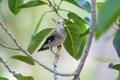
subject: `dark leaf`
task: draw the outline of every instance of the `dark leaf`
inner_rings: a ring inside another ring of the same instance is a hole
[[[86,24],[90,25],[91,24],[91,20],[87,17],[85,17],[84,20]]]
[[[2,1],[3,0],[0,0],[0,4]]]
[[[38,6],[46,4],[48,4],[42,1],[36,0],[32,0],[34,1],[31,1],[25,4],[20,5],[19,8],[26,8]]]
[[[91,13],[91,8],[90,3],[86,0],[75,0],[79,6],[81,6],[82,9],[90,13]]]
[[[22,3],[23,5],[23,0],[8,0],[8,4],[9,8],[13,14],[17,14],[20,10],[21,9],[17,7],[20,6]]]
[[[45,29],[36,34],[31,40],[29,46],[28,47],[28,51],[32,54],[43,40],[53,29],[54,28],[48,28],[46,29]]]
[[[16,55],[11,57],[12,59],[16,59],[26,63],[32,65],[34,65],[34,62],[29,58],[25,56],[20,55]]]
[[[9,79],[2,77],[0,77],[0,80],[9,80]]]
[[[113,65],[113,63],[110,63],[108,67],[115,70],[119,71],[120,69],[120,64],[117,64]]]
[[[20,74],[17,74],[17,80],[33,80],[33,77],[29,76],[24,76]]]
[[[107,0],[103,5],[98,13],[97,24],[96,30],[97,28],[96,33],[96,38],[99,38],[101,34],[105,32],[105,31],[109,29],[110,25],[115,21],[120,14],[120,0]],[[110,6],[115,5],[112,7]]]
[[[3,60],[0,56],[0,62],[4,61]]]
[[[91,11],[90,5],[88,1],[84,0],[63,0],[70,3],[86,11],[90,13]],[[81,3],[82,1],[82,5]]]
[[[117,52],[118,57],[120,58],[120,30],[119,30],[116,35],[114,39],[113,40],[113,44]]]

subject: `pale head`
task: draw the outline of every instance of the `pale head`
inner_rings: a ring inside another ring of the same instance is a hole
[[[64,29],[63,23],[61,22],[59,22],[52,18],[53,22],[55,22],[57,28],[60,29]]]

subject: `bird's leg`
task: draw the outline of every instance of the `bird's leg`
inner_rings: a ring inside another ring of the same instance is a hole
[[[57,53],[56,53],[51,49],[50,49],[53,54],[54,54],[57,59],[59,59],[60,55]]]
[[[57,46],[58,52],[59,54],[62,47],[61,43],[60,45]]]

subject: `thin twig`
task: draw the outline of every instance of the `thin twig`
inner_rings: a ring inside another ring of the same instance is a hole
[[[53,69],[55,73],[57,70],[57,64],[59,59],[55,57],[55,58],[53,65]],[[60,49],[58,47],[57,50],[56,54],[59,54],[60,53]],[[54,72],[54,80],[57,80],[57,76]]]
[[[96,6],[95,2],[96,4],[96,0],[91,0],[91,16],[92,22],[91,23],[89,32],[87,42],[82,56],[78,66],[76,70],[76,72],[79,74],[76,75],[75,75],[73,80],[80,80],[79,77],[79,75],[80,75],[84,65],[87,57],[89,53],[90,48],[92,41],[94,32],[94,28],[96,24]]]
[[[31,55],[27,50],[25,50],[15,38],[13,34],[1,23],[3,22],[0,22],[0,24],[2,28],[8,35],[9,37],[10,35],[10,37],[16,45],[20,50],[21,51],[35,62],[39,65],[41,66],[47,70],[51,72],[57,74],[55,75],[66,76],[73,76],[77,74],[75,72],[69,73],[61,73],[56,71],[54,72],[55,71],[51,69],[44,64],[42,63]]]
[[[55,58],[55,60],[53,64],[53,69],[55,73],[57,69],[57,65],[58,59]],[[54,72],[54,80],[57,80],[57,76]]]
[[[50,7],[57,13],[58,13],[58,10],[55,5],[54,6],[50,0],[47,0],[49,4]]]
[[[52,3],[50,0],[47,0],[49,4],[49,5],[55,12],[60,18],[64,19],[66,18],[64,18],[60,15],[58,11],[58,7],[57,7],[53,4]]]
[[[7,46],[4,44],[0,42],[0,46],[4,47],[8,49],[15,50],[21,50],[18,48],[14,48]]]
[[[9,68],[10,67],[6,64],[7,63],[3,61],[1,57],[0,56],[0,61],[7,69],[16,79],[18,77],[16,76],[17,74]]]

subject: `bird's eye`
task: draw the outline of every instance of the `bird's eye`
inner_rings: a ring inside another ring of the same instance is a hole
[[[59,24],[60,24],[60,22],[56,22]]]

